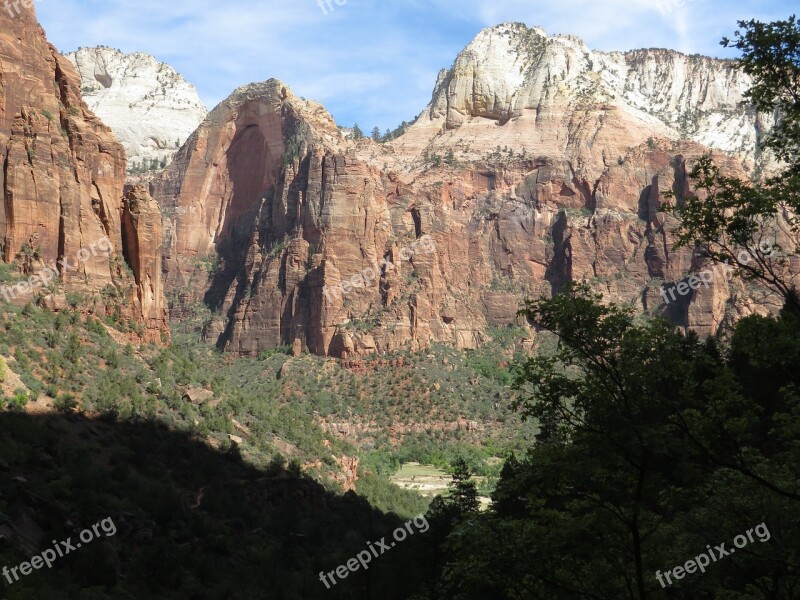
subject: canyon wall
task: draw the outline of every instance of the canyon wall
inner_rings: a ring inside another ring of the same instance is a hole
[[[516,23],[484,30],[438,78],[430,104],[403,136],[386,145],[347,137],[320,104],[297,98],[277,80],[242,87],[210,113],[150,190],[165,214],[164,268],[172,318],[181,319],[200,302],[213,310],[205,331],[206,340],[238,354],[251,355],[284,344],[339,357],[425,347],[436,341],[471,349],[482,342],[490,328],[513,325],[522,298],[554,294],[568,281],[587,281],[604,296],[711,336],[742,315],[773,308],[754,301],[741,283],[723,279],[671,301],[661,293],[703,264],[688,250],[673,251],[675,221],[660,205],[680,201],[690,192],[687,173],[695,159],[712,151],[725,172],[743,177],[771,166],[758,147],[759,134],[771,120],[739,105],[748,82],[729,62],[659,50],[596,54],[572,36],[552,36]]]
[[[148,269],[158,266],[161,251],[159,240],[139,236],[140,229],[123,236],[123,190],[126,167],[125,152],[111,132],[88,108],[81,98],[80,79],[72,65],[49,44],[32,8],[17,13],[0,10],[0,159],[4,162],[0,182],[4,200],[0,212],[0,249],[2,261],[18,263],[25,276],[34,275],[58,263],[61,274],[59,291],[85,294],[88,304],[83,307],[105,315],[113,311],[134,324],[142,339],[159,342],[166,331],[165,311],[157,299],[164,291],[153,287],[152,296],[142,295],[135,282],[148,276],[135,266],[132,273],[124,259],[128,246],[148,247],[148,252],[159,257]],[[19,294],[13,301],[30,302],[46,293],[43,289]],[[154,204],[147,218],[159,222],[158,207]]]

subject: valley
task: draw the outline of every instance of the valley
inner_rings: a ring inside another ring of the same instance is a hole
[[[134,598],[433,599],[667,597],[649,572],[678,563],[713,535],[768,522],[774,535],[690,588],[688,580],[674,587],[676,598],[792,598],[799,574],[796,555],[798,294],[798,29],[795,19],[770,24],[741,23],[737,47],[751,63],[658,49],[595,51],[579,38],[508,20],[479,30],[433,82],[429,103],[390,134],[367,137],[276,77],[241,85],[209,111],[192,82],[153,55],[96,46],[63,54],[49,42],[32,6],[13,14],[0,12],[0,427],[0,564],[17,565],[102,518],[114,518],[120,533],[18,581],[0,581],[0,594],[9,599]],[[358,573],[351,565],[365,545],[424,517],[426,529]],[[771,45],[777,38],[796,51],[785,54]],[[333,587],[316,579],[337,572]]]

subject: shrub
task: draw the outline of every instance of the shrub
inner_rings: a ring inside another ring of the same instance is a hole
[[[76,309],[80,305],[83,303],[84,299],[82,295],[77,293],[67,293],[65,297],[68,304],[72,309]]]
[[[72,363],[77,363],[81,355],[82,348],[80,340],[75,333],[71,333],[68,338],[66,348],[64,352],[64,356],[66,360]]]
[[[29,400],[29,395],[25,390],[21,388],[16,388],[14,395],[8,402],[8,407],[13,410],[22,410]]]
[[[276,355],[282,354],[291,356],[292,352],[292,345],[283,345],[274,348],[262,351],[257,358],[262,361],[266,360]]]
[[[72,412],[78,406],[78,402],[74,398],[73,394],[67,392],[58,396],[54,403],[54,407],[61,412]]]

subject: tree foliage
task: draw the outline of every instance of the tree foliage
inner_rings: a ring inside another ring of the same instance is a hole
[[[586,287],[570,285],[562,296],[530,303],[522,313],[538,327],[556,332],[561,342],[555,357],[528,359],[518,365],[516,384],[521,393],[517,409],[550,425],[527,455],[507,461],[488,512],[455,524],[439,548],[444,557],[431,598],[659,598],[665,593],[654,575],[690,560],[709,545],[727,541],[763,522],[772,534],[768,543],[757,542],[703,573],[674,582],[669,595],[681,598],[791,598],[800,582],[798,549],[793,541],[800,533],[794,514],[800,507],[800,419],[800,321],[789,311],[779,318],[749,317],[738,324],[728,349],[677,330],[663,320],[638,322],[624,310],[604,305]]]
[[[800,303],[796,292],[797,258],[800,253],[800,116],[800,25],[793,16],[786,20],[766,24],[756,21],[740,21],[734,40],[723,39],[722,46],[738,48],[742,54],[738,64],[754,80],[747,97],[757,111],[773,115],[776,123],[763,140],[763,149],[772,152],[781,163],[777,170],[762,181],[747,181],[723,172],[709,155],[698,161],[690,175],[696,192],[678,200],[674,206],[669,208],[682,220],[678,230],[678,246],[695,246],[704,257],[717,262],[730,262],[746,278],[758,281],[782,298],[789,308],[800,314]]]
[[[742,22],[734,46],[743,51],[741,65],[754,81],[749,97],[757,109],[780,114],[766,145],[784,164],[762,182],[743,181],[721,171],[709,156],[698,162],[692,177],[697,194],[677,198],[676,212],[683,219],[678,243],[695,246],[708,260],[731,261],[742,275],[761,282],[783,299],[784,309],[774,316],[749,316],[736,323],[726,344],[682,332],[664,320],[637,320],[628,310],[606,304],[585,285],[568,284],[558,297],[527,302],[521,313],[536,328],[559,336],[555,353],[518,360],[514,371],[515,409],[540,424],[537,442],[525,455],[508,458],[488,511],[455,525],[436,549],[439,565],[420,598],[577,599],[663,598],[796,599],[800,585],[799,521],[800,486],[800,313],[791,264],[797,253],[798,163],[798,85],[800,34],[794,18],[774,23]],[[656,578],[724,541],[731,549],[734,538],[761,524],[771,533],[716,561],[702,573],[689,573],[665,586]]]

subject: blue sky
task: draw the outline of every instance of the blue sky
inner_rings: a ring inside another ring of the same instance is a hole
[[[796,5],[792,0],[537,0],[339,0],[327,14],[312,0],[36,0],[37,14],[51,41],[64,53],[80,46],[107,45],[127,52],[144,51],[173,66],[195,85],[209,110],[241,84],[277,77],[289,85],[295,94],[322,101],[339,124],[349,126],[356,122],[366,131],[377,125],[383,130],[412,119],[428,103],[438,70],[450,66],[459,51],[483,28],[508,20],[541,26],[549,33],[567,33],[582,37],[593,50],[625,50],[643,47],[663,47],[718,56],[733,56],[718,45],[719,38],[732,32],[738,19],[772,20],[787,17]]]

